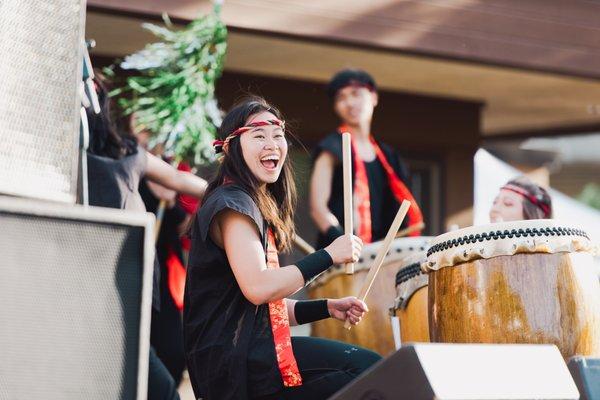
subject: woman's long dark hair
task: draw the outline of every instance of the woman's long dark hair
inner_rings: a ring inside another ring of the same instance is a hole
[[[95,114],[91,108],[86,109],[90,136],[89,153],[114,159],[120,159],[125,156],[137,153],[137,141],[128,128],[123,123],[119,123],[121,119],[117,109],[114,105],[113,99],[109,97],[109,83],[100,72],[95,71],[95,76],[94,81],[101,111],[100,114]]]
[[[229,142],[228,152],[224,155],[215,177],[210,183],[205,194],[205,198],[209,196],[211,192],[220,186],[227,180],[232,181],[247,191],[256,203],[262,215],[273,231],[278,249],[284,251],[290,249],[295,232],[293,216],[297,201],[297,196],[292,166],[288,155],[285,160],[282,169],[281,174],[276,182],[264,185],[256,178],[247,165],[243,157],[239,136]],[[274,107],[269,104],[262,97],[252,96],[244,99],[236,104],[226,115],[218,131],[218,137],[223,140],[232,132],[245,125],[251,116],[267,111],[275,115],[278,119],[283,120],[281,113]]]

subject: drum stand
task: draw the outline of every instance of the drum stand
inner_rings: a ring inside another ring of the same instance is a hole
[[[401,338],[400,321],[398,317],[397,318],[396,313],[397,305],[389,309],[391,328],[392,326],[392,332],[394,340],[395,349],[398,350],[401,348],[402,344]]]

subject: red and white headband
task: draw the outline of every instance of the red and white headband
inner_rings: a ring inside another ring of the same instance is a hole
[[[548,204],[544,203],[542,195],[535,196],[526,190],[518,186],[510,184],[506,184],[500,189],[511,191],[520,195],[526,199],[531,203],[541,209],[545,217],[550,216],[550,208]]]
[[[248,131],[261,126],[275,125],[285,129],[285,122],[278,119],[271,119],[267,120],[259,121],[248,123],[248,124],[237,129],[230,134],[223,140],[216,140],[212,143],[216,153],[223,153],[227,154],[230,141],[234,138]]]

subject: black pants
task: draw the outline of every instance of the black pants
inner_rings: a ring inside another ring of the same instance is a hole
[[[168,370],[157,356],[155,350],[150,346],[149,368],[148,387],[148,400],[179,400],[180,398],[177,391],[177,387],[174,380]]]
[[[381,356],[374,352],[357,346],[336,341],[312,337],[292,337],[292,347],[303,381],[302,387],[285,388],[280,392],[273,395],[259,398],[262,400],[268,400],[283,399],[287,400],[302,399],[309,399],[313,400],[326,399],[343,387],[375,363],[380,360]]]
[[[161,307],[159,312],[152,310],[151,335],[150,341],[155,350],[157,355],[169,372],[178,386],[181,381],[183,372],[185,368],[185,359],[183,341],[183,334],[181,314],[170,295],[168,287],[161,288]],[[166,281],[166,273],[162,275]]]

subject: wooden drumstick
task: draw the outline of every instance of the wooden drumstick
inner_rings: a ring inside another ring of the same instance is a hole
[[[302,251],[308,255],[313,253],[316,251],[312,246],[299,236],[299,235],[295,234],[293,238],[293,241],[297,248]]]
[[[377,275],[383,263],[383,261],[395,237],[395,235],[402,223],[406,215],[411,204],[409,200],[404,200],[401,205],[394,220],[391,225],[373,264],[369,270],[368,274],[358,296],[357,297],[364,302]],[[351,329],[351,322],[347,319],[344,325],[345,329]]]
[[[344,201],[344,229],[346,235],[353,235],[353,216],[352,195],[353,191],[352,184],[352,171],[351,148],[351,134],[345,131],[342,135],[343,165],[343,179]],[[354,263],[345,263],[345,270],[346,274],[354,274]]]
[[[157,243],[160,233],[161,226],[165,211],[166,207],[166,201],[164,200],[160,200],[156,213],[156,221],[154,227],[154,240],[155,244]]]
[[[410,226],[402,230],[398,231],[398,232],[395,236],[395,238],[399,238],[407,236],[416,231],[419,231],[425,228],[425,226],[424,222],[420,222],[418,223]]]

